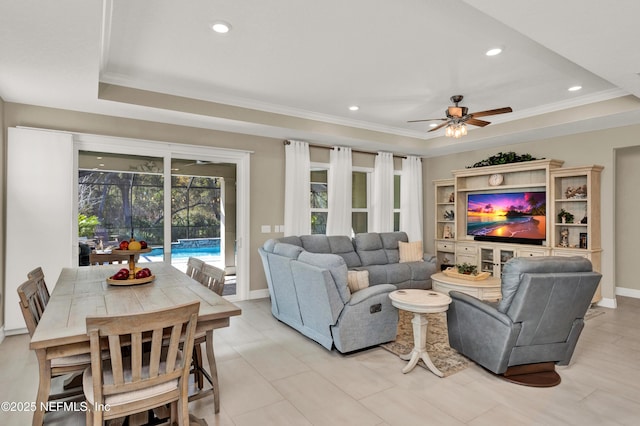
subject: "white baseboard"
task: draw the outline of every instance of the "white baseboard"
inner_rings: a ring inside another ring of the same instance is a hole
[[[635,298],[640,298],[640,290],[621,287],[616,287],[616,295]]]
[[[268,298],[269,296],[269,290],[267,289],[262,289],[260,290],[256,290],[250,291],[249,299],[255,299]]]

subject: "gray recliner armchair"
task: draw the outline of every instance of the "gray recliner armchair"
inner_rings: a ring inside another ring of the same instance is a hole
[[[514,382],[531,386],[553,386],[560,383],[560,377],[555,371],[554,365],[568,365],[584,325],[584,317],[599,283],[602,274],[593,272],[590,261],[581,257],[536,257],[511,259],[504,267],[502,277],[502,300],[498,303],[488,303],[459,292],[451,292],[452,303],[447,314],[450,346],[488,370]]]

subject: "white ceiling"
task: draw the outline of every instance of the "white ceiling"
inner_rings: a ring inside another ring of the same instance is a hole
[[[541,0],[524,2],[507,0],[269,0],[192,0],[185,2],[162,0],[90,0],[26,1],[0,0],[0,96],[7,101],[151,120],[281,138],[295,138],[321,144],[339,144],[430,156],[640,122],[640,26],[635,22],[640,13],[638,0]],[[407,120],[442,117],[452,95],[464,94],[463,105],[474,111],[512,106],[514,113],[482,118],[494,123],[484,128],[470,127],[469,135],[456,141],[443,137],[444,130],[428,133],[428,123],[407,123]],[[228,21],[233,27],[229,35],[214,34],[209,25],[216,20]],[[485,51],[497,45],[505,50],[497,57],[486,57]],[[584,87],[579,93],[566,90],[576,84]],[[356,113],[347,109],[353,103],[361,107]]]

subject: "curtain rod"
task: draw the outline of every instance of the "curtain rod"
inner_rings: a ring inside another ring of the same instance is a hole
[[[368,151],[358,150],[352,149],[352,153],[357,153],[364,154],[375,155],[379,152]],[[334,147],[330,146],[321,145],[313,144],[309,143],[309,147],[316,148],[328,149],[332,149]],[[395,158],[399,158],[406,159],[408,155],[392,153],[393,157]],[[284,145],[289,145],[291,142],[288,140],[284,140]]]

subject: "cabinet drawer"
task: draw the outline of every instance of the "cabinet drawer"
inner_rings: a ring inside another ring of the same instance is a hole
[[[477,263],[477,256],[474,254],[464,254],[456,253],[456,264],[461,264],[466,263],[474,265],[478,264]]]
[[[475,256],[477,252],[477,246],[475,245],[460,243],[459,243],[455,245],[456,250],[456,254],[462,254],[462,255],[466,254],[473,255]]]
[[[455,243],[452,242],[438,241],[436,245],[437,251],[448,252],[449,252],[453,253],[455,249]]]
[[[546,256],[547,254],[546,250],[536,249],[521,249],[519,250],[518,251],[518,256],[521,257],[531,257]]]
[[[575,256],[580,256],[585,258],[590,259],[590,253],[586,251],[582,250],[583,251],[573,250],[575,251],[567,250],[553,250],[553,256],[562,256],[566,257]]]

